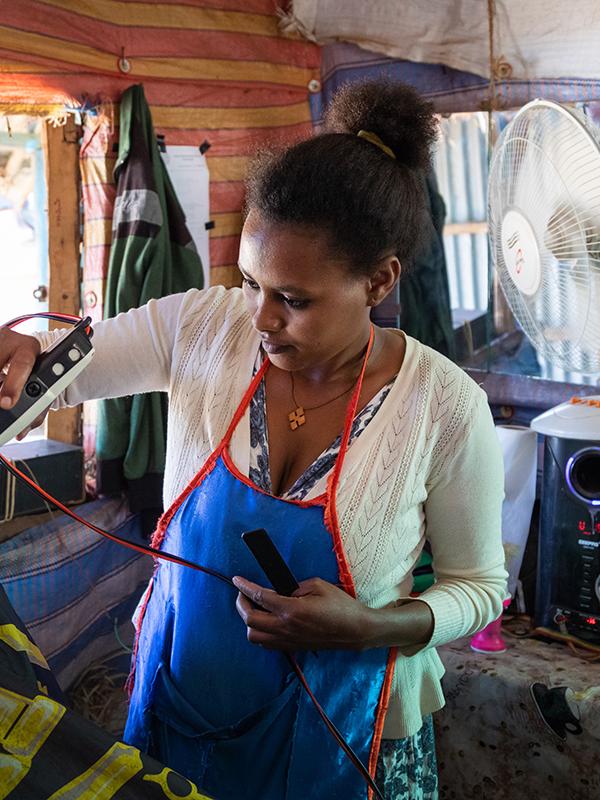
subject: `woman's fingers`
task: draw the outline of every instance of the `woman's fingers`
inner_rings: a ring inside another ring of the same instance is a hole
[[[247,628],[247,638],[249,642],[260,645],[268,649],[287,650],[292,651],[297,649],[298,645],[291,637],[284,620],[276,614],[258,608],[244,595],[240,591],[236,601],[236,608]]]
[[[261,645],[270,649],[291,650],[295,649],[290,623],[293,617],[292,610],[297,601],[280,595],[273,591],[240,577],[236,576],[233,580],[234,585],[240,590],[236,601],[236,608],[247,628],[247,639],[252,643]]]
[[[266,632],[277,632],[281,627],[281,620],[277,615],[256,607],[256,605],[240,592],[236,601],[236,608],[242,619],[248,628],[259,630]]]
[[[23,335],[5,328],[0,328],[0,369],[4,370],[3,380],[0,386],[0,408],[7,410],[13,407],[22,393],[25,384],[30,375],[40,350],[39,342],[33,337]]]
[[[282,602],[287,599],[272,590],[238,576],[233,577],[233,585],[244,595],[256,605],[268,611],[276,612],[282,609]]]
[[[17,401],[30,374],[35,362],[35,357],[33,354],[23,353],[18,351],[11,357],[9,366],[0,389],[0,407],[7,410],[13,407]]]

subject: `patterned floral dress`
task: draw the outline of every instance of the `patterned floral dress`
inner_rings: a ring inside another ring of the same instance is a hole
[[[416,734],[402,739],[391,739],[382,741],[376,772],[376,782],[386,800],[438,800],[438,784],[434,734],[432,716],[424,717],[422,727]],[[272,494],[269,458],[266,412],[266,398],[263,380],[254,396],[250,406],[250,431],[251,445],[249,477],[260,489]],[[332,469],[339,451],[341,437],[338,437],[305,471],[281,497],[285,499],[303,499],[315,483]],[[375,415],[391,388],[393,379],[364,407],[354,420],[350,438],[350,444],[361,434]]]

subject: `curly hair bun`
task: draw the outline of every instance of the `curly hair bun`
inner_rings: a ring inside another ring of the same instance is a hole
[[[335,95],[326,115],[326,129],[279,152],[264,155],[255,161],[246,184],[246,209],[255,209],[264,220],[285,224],[309,226],[326,237],[334,253],[346,259],[351,273],[370,276],[382,258],[394,253],[405,272],[415,258],[431,224],[426,179],[431,166],[431,149],[437,133],[437,123],[430,103],[422,99],[412,87],[396,82],[378,80],[345,85]],[[362,130],[367,137],[356,135]]]
[[[410,168],[429,170],[431,163],[431,150],[438,133],[438,125],[431,103],[425,100],[411,86],[398,82],[378,79],[343,84],[335,93],[325,114],[325,131],[333,133],[348,133],[356,135],[362,129],[376,134],[394,153],[398,162]]]

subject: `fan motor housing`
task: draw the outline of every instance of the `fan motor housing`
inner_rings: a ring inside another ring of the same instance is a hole
[[[600,396],[563,404],[533,420],[532,427],[545,435],[536,590],[535,624],[594,643],[600,643]]]
[[[539,289],[542,275],[541,262],[538,244],[533,228],[522,211],[515,209],[509,209],[502,220],[501,231],[501,241],[502,249],[509,276],[519,291],[528,296],[533,296]]]

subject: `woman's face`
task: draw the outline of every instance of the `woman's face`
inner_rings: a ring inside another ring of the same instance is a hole
[[[315,229],[298,225],[264,222],[257,211],[251,211],[246,219],[241,238],[239,267],[242,273],[244,298],[255,328],[261,336],[264,349],[272,363],[281,369],[294,370],[333,366],[343,362],[346,354],[353,356],[363,347],[369,330],[370,292],[371,282],[368,276],[353,276],[346,261],[333,257],[324,234]]]

